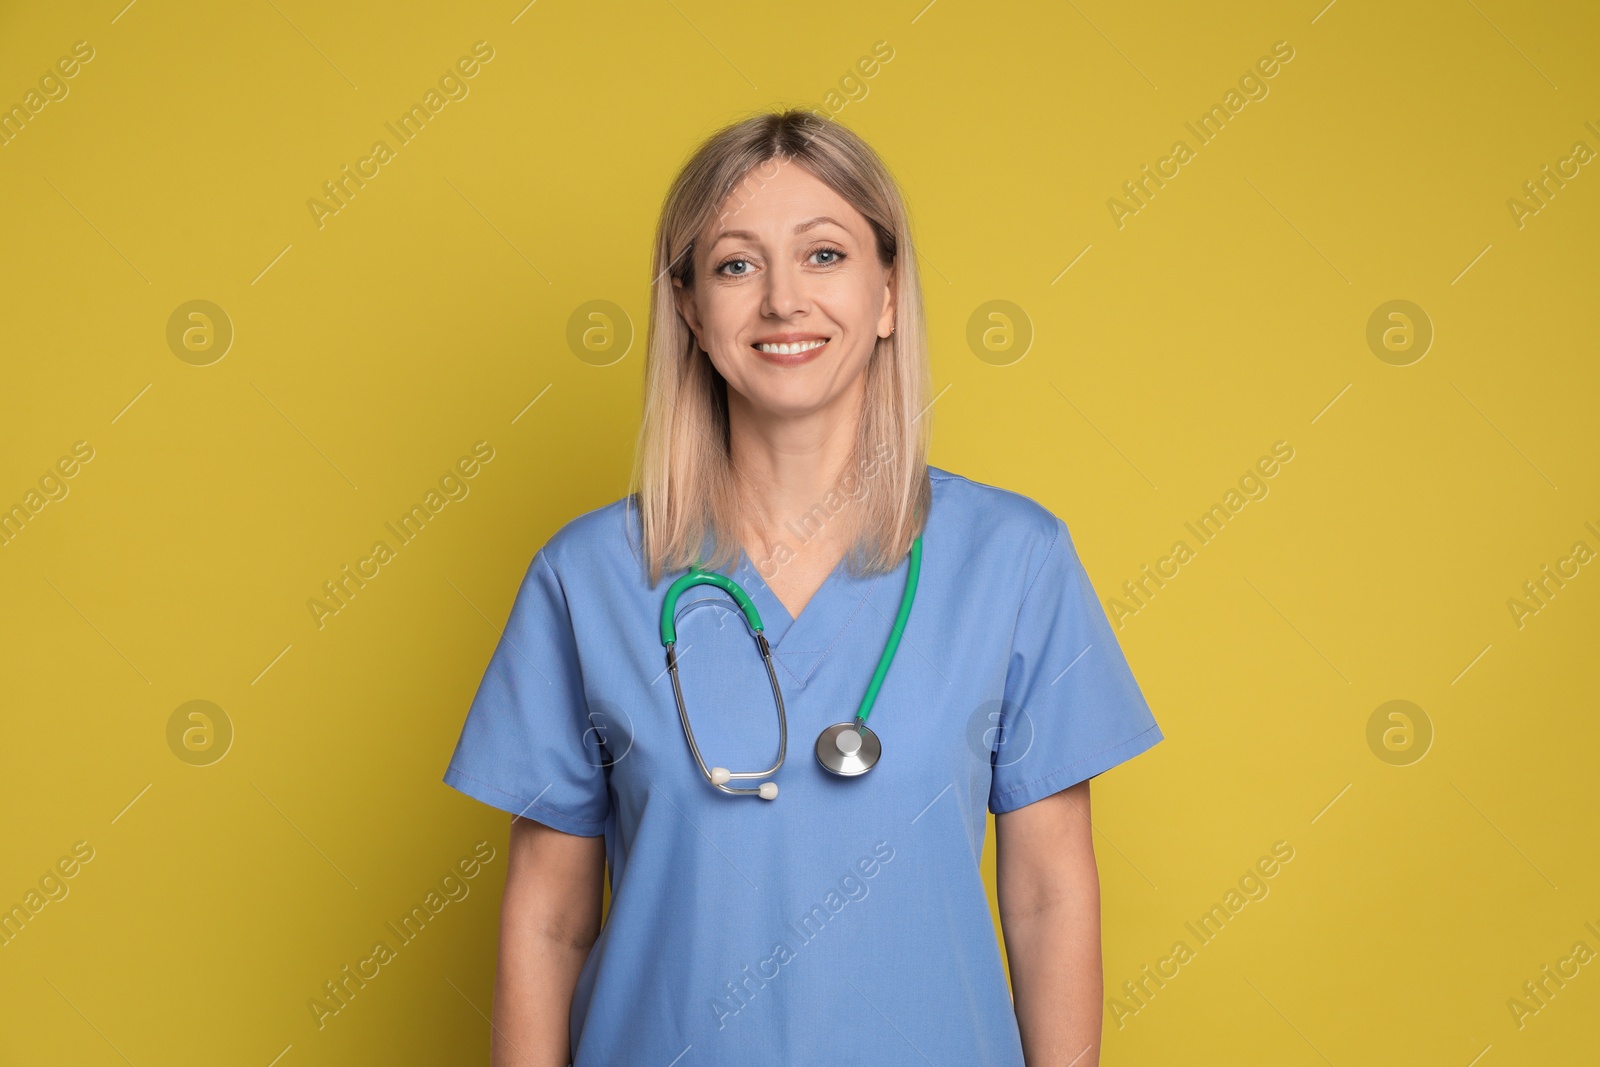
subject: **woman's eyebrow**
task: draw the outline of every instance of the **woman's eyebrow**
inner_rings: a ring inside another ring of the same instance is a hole
[[[819,216],[797,225],[794,232],[798,234],[822,224],[827,223],[832,224],[841,229],[845,228],[843,224],[832,218],[827,216]]]
[[[831,224],[841,229],[845,229],[843,224],[828,216],[820,216],[805,221],[797,225],[793,232],[798,234],[823,224]],[[725,239],[734,238],[754,241],[758,238],[753,232],[741,230],[728,230],[720,233],[713,241],[711,247]]]

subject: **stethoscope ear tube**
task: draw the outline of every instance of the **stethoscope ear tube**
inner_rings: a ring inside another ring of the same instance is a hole
[[[680,594],[695,585],[710,584],[721,588],[733,598],[743,613],[752,632],[758,635],[763,633],[764,627],[754,603],[745,591],[732,579],[719,573],[699,570],[697,565],[672,583],[668,590],[663,603],[660,626],[662,644],[668,646],[675,644],[675,610]]]
[[[777,711],[779,736],[776,760],[769,769],[752,772],[731,772],[722,767],[708,768],[698,747],[686,709],[679,680],[674,640],[666,643],[667,666],[682,727],[692,753],[705,779],[722,792],[734,795],[757,795],[769,801],[777,796],[778,788],[775,782],[765,782],[755,788],[730,786],[726,783],[731,779],[769,778],[782,766],[786,755],[786,714],[768,643],[760,628],[758,615],[755,623],[754,636],[769,678]],[[747,619],[756,611],[751,603],[746,614]],[[749,605],[748,597],[739,589],[739,595]]]

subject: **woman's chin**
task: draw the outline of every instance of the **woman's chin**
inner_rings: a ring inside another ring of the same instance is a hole
[[[754,413],[767,420],[795,420],[812,416],[829,408],[831,402],[838,399],[817,388],[796,387],[788,389],[762,390],[759,394],[746,398]]]

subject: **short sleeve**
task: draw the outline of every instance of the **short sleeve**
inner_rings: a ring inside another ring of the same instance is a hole
[[[997,814],[1013,810],[1097,775],[1152,747],[1163,738],[1092,588],[1064,522],[1057,517],[1055,535],[1036,574],[1025,592],[1015,629],[993,758],[989,810]]]
[[[563,588],[542,548],[530,563],[507,622],[473,699],[443,782],[480,801],[571,834],[594,837],[603,833],[610,807],[604,750],[593,743],[574,631]]]

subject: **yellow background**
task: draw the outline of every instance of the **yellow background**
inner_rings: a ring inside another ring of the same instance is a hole
[[[1592,162],[1520,228],[1506,203],[1580,139],[1600,150],[1599,21],[1593,4],[1032,4],[718,5],[698,0],[333,7],[289,0],[229,5],[113,0],[91,4],[8,4],[0,18],[0,105],[16,104],[77,40],[94,56],[0,153],[4,205],[0,503],[10,508],[80,439],[95,455],[0,554],[4,679],[0,904],[17,903],[78,840],[95,856],[0,954],[0,1061],[9,1064],[346,1064],[483,1062],[508,820],[438,780],[530,556],[563,521],[624,494],[638,411],[643,337],[609,367],[578,359],[565,339],[574,308],[609,299],[643,328],[654,212],[677,164],[716,125],[775,103],[831,108],[884,154],[911,202],[932,332],[936,465],[1029,494],[1066,519],[1103,599],[1186,538],[1197,554],[1118,634],[1168,740],[1094,784],[1108,998],[1184,939],[1196,956],[1120,1028],[1107,1008],[1105,1064],[1551,1065],[1579,1062],[1600,1044],[1600,962],[1590,962],[1519,1029],[1506,1003],[1600,928],[1595,706],[1599,565],[1591,562],[1519,629],[1506,602],[1581,540],[1600,550],[1595,302],[1600,166]],[[483,839],[496,851],[471,888],[319,1032],[305,1004]],[[496,450],[470,488],[320,630],[305,605],[481,439]],[[320,229],[305,205],[479,39],[495,49],[470,86]],[[168,317],[196,298],[220,305],[237,333],[222,360],[194,367],[167,346]],[[1367,346],[1368,317],[1396,298],[1419,305],[1436,333],[1423,359],[1395,367]],[[223,760],[193,767],[167,745],[173,710],[197,698],[220,706],[236,734]],[[1204,548],[1184,531],[1281,439],[1295,458]],[[988,300],[1012,301],[1035,334],[1024,358],[995,366],[967,346],[968,319]],[[1368,719],[1389,699],[1415,702],[1434,733],[1424,758],[1397,767],[1368,745]],[[1295,54],[1210,145],[1185,130],[1281,39]],[[1278,840],[1295,854],[1210,945],[1186,932]],[[1106,203],[1182,137],[1196,157],[1120,229]],[[881,39],[895,55],[849,97],[828,97]]]

